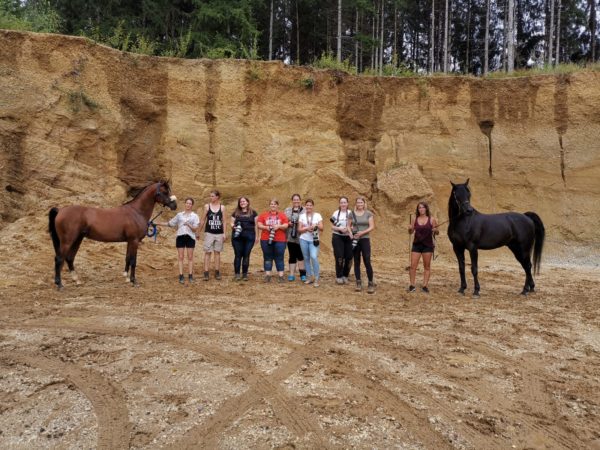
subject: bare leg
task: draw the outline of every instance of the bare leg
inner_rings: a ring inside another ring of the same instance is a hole
[[[193,268],[194,248],[189,248],[187,249],[188,267],[188,273],[189,275],[193,275]]]
[[[428,287],[428,283],[430,278],[430,274],[431,270],[430,271],[432,257],[433,253],[423,253],[424,274],[423,281],[423,287]]]
[[[411,264],[409,274],[410,279],[410,283],[411,287],[416,285],[416,273],[420,258],[421,258],[421,253],[415,252],[411,252]]]
[[[214,259],[215,271],[220,271],[220,252],[215,251],[214,254]]]
[[[178,261],[179,275],[183,275],[183,268],[184,262],[185,248],[177,248],[178,256]]]

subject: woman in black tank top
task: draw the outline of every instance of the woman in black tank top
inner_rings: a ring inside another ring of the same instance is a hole
[[[411,252],[410,281],[408,292],[416,292],[416,272],[421,255],[423,259],[424,272],[422,292],[429,293],[428,284],[430,277],[430,268],[435,244],[433,238],[434,234],[438,234],[436,218],[431,217],[428,204],[424,202],[421,202],[417,205],[415,218],[409,226],[408,230],[411,235],[414,231],[414,238]]]

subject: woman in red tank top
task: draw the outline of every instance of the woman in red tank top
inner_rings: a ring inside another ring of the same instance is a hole
[[[411,252],[410,283],[408,292],[416,292],[416,273],[420,258],[423,257],[424,274],[422,288],[422,292],[429,293],[428,284],[430,276],[430,266],[435,244],[433,240],[434,234],[440,233],[437,229],[438,224],[435,218],[431,217],[428,204],[424,202],[421,202],[417,205],[415,218],[409,226],[408,230],[411,235],[414,231],[414,238]]]

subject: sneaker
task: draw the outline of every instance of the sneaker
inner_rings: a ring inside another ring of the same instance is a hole
[[[203,276],[204,281],[209,281],[209,273],[208,271],[204,271]]]
[[[412,293],[412,292],[416,292],[416,287],[412,285],[410,285],[407,290],[407,292]]]
[[[265,275],[264,280],[266,283],[270,283],[271,281],[271,275]]]
[[[349,281],[348,277],[342,277],[343,284],[348,284],[349,282]]]
[[[247,281],[249,280],[248,275],[247,273],[246,273],[242,275],[242,279],[243,281]]]
[[[284,283],[285,281],[285,280],[284,276],[278,276],[278,282],[280,283]]]
[[[429,291],[428,287],[424,286],[421,289],[423,293],[427,293],[428,295]]]
[[[188,282],[191,283],[189,284],[194,283],[194,279],[192,274],[189,274],[188,277]]]
[[[361,280],[357,280],[356,282],[356,286],[355,291],[358,292],[362,291],[362,284]]]
[[[289,279],[287,280],[291,282],[295,281],[295,276],[293,275],[289,275],[287,279]]]
[[[319,281],[318,279],[314,281],[314,287],[317,288],[320,286]]]
[[[184,284],[184,275],[180,274],[179,277],[179,282],[180,284]]]
[[[375,285],[371,280],[368,284],[368,286],[367,293],[371,294],[375,293]]]
[[[216,270],[218,271],[215,271],[215,279],[217,280],[221,280],[221,276],[220,271]]]
[[[234,279],[235,282],[237,282],[241,281],[241,275],[239,274],[235,274]]]
[[[306,282],[307,278],[306,275],[302,275],[300,278],[300,279],[302,282]]]
[[[336,278],[336,284],[340,285],[344,284],[343,278]]]

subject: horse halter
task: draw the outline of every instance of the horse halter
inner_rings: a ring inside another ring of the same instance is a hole
[[[458,216],[464,213],[472,213],[473,209],[469,209],[470,207],[470,200],[468,199],[463,201],[459,201],[459,200],[456,196],[456,192],[457,191],[453,190],[453,195],[454,199],[458,206],[459,210]],[[466,207],[463,206],[466,205]]]
[[[155,198],[158,202],[158,200],[162,200],[161,204],[162,204],[167,207],[167,204],[176,200],[176,198],[173,194],[169,197],[167,197],[167,194],[162,194],[164,193],[160,192],[160,188],[164,183],[161,181],[157,183],[157,187],[155,195]],[[166,202],[165,199],[169,199]]]

